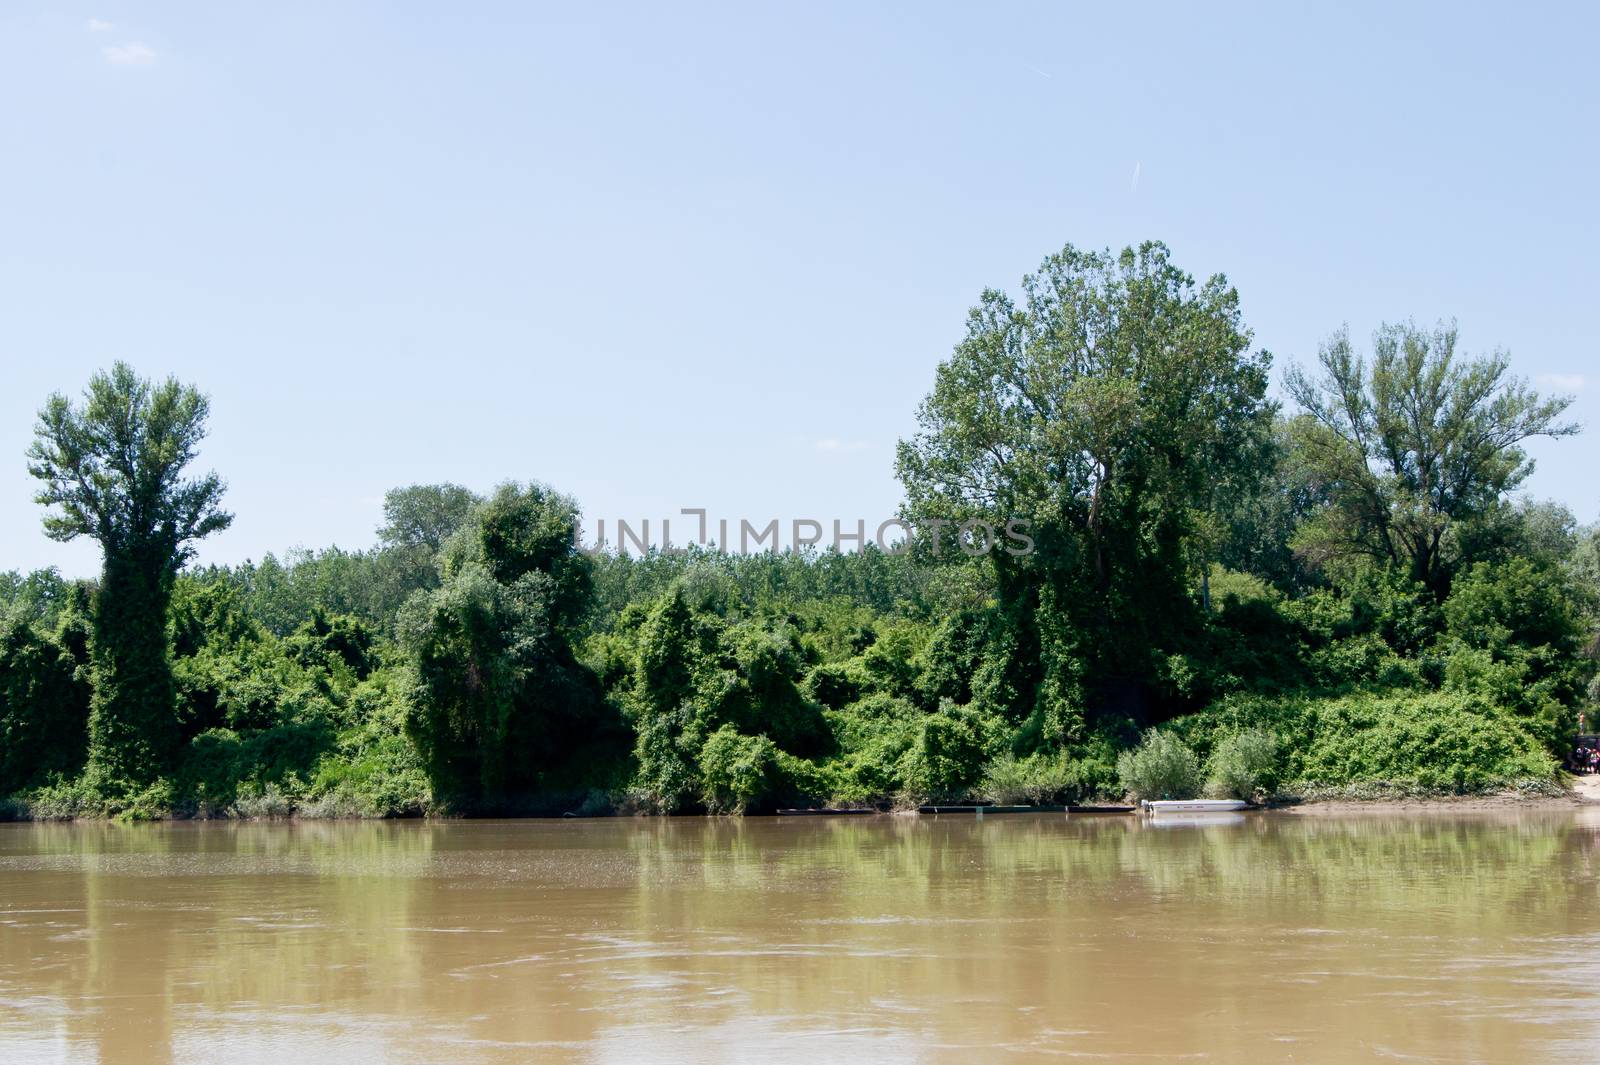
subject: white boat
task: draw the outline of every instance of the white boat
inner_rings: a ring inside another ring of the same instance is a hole
[[[1147,800],[1141,804],[1151,814],[1170,813],[1222,813],[1238,811],[1246,809],[1248,804],[1242,800],[1232,799],[1196,799],[1192,800]]]

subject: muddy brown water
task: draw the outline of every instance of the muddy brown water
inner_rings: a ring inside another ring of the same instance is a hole
[[[1022,816],[394,823],[0,825],[0,1063],[44,1063],[602,1063],[1183,1061],[1218,1062],[1549,1062],[1600,1057],[1600,809],[1318,817],[1244,815],[1216,824],[1155,824],[1133,817]]]

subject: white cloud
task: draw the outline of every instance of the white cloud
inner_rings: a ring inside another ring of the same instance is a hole
[[[1588,382],[1586,377],[1581,374],[1540,374],[1537,379],[1539,383],[1565,391],[1575,392],[1584,389]]]
[[[1130,185],[1130,192],[1136,192],[1138,188],[1142,170],[1142,162],[1136,161],[1132,174]]]
[[[139,42],[128,42],[120,45],[103,47],[102,52],[107,61],[115,65],[141,66],[154,64],[156,57],[154,50]]]
[[[87,30],[92,33],[105,32],[112,30],[114,27],[112,23],[91,17],[87,21]]]

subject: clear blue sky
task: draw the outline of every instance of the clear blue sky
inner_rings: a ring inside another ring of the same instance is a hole
[[[202,460],[226,477],[235,527],[203,545],[202,560],[235,561],[294,546],[369,545],[387,487],[449,478],[481,489],[508,478],[545,480],[580,498],[589,517],[653,517],[703,505],[715,516],[886,518],[900,500],[891,454],[983,286],[1010,286],[1066,241],[1091,248],[1161,238],[1192,273],[1225,272],[1241,291],[1248,322],[1280,364],[1307,359],[1342,321],[1363,338],[1383,319],[1458,317],[1469,352],[1505,346],[1522,375],[1575,395],[1589,435],[1538,448],[1534,494],[1562,499],[1586,522],[1600,515],[1600,368],[1596,319],[1597,17],[1579,8],[1412,7],[1290,13],[1285,5],[775,6],[279,3],[269,5],[102,3],[89,7],[7,0],[0,24],[0,569],[56,565],[77,576],[96,569],[95,548],[45,540],[22,459],[39,404],[116,359],[199,383],[213,398],[213,433]]]

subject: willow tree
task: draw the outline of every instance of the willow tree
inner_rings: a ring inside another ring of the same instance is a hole
[[[53,509],[44,519],[45,534],[60,542],[87,536],[99,542],[103,555],[102,577],[93,608],[93,682],[88,769],[91,778],[110,792],[148,783],[170,769],[179,740],[166,625],[174,580],[199,539],[227,527],[233,518],[219,507],[225,486],[214,472],[187,479],[183,476],[204,437],[209,405],[206,396],[172,378],[159,383],[144,379],[120,361],[108,372],[94,374],[80,404],[55,393],[42,408],[28,455],[30,473],[44,483],[35,501]]]
[[[1019,655],[1043,661],[1040,686],[1048,731],[1071,732],[1070,702],[1115,703],[1137,712],[1172,630],[1193,614],[1190,590],[1217,538],[1215,513],[1229,490],[1244,490],[1260,473],[1261,443],[1270,431],[1272,406],[1265,398],[1270,355],[1251,351],[1236,292],[1219,274],[1200,284],[1172,263],[1165,245],[1148,243],[1116,253],[1064,249],[1023,282],[1022,300],[990,289],[969,314],[966,336],[937,371],[934,388],[918,410],[919,432],[899,445],[898,466],[913,520],[979,521],[998,526],[1015,517],[1030,523],[1038,549],[1026,557],[993,552],[1001,593],[1023,638],[1012,641]]]
[[[1384,325],[1376,333],[1371,361],[1356,352],[1345,329],[1321,347],[1316,377],[1296,367],[1287,377],[1288,390],[1304,412],[1294,425],[1299,461],[1319,478],[1328,502],[1297,534],[1296,548],[1316,563],[1364,557],[1406,573],[1443,600],[1455,573],[1474,561],[1472,548],[1484,523],[1492,519],[1534,468],[1521,445],[1535,437],[1566,437],[1579,431],[1575,424],[1561,420],[1572,399],[1543,397],[1511,374],[1505,353],[1459,359],[1454,322],[1427,331],[1406,323]]]

